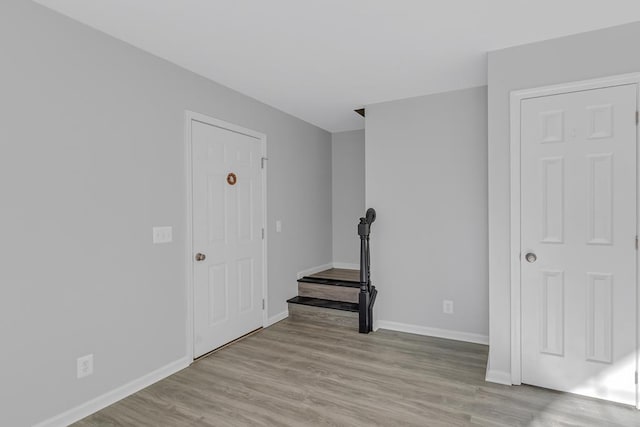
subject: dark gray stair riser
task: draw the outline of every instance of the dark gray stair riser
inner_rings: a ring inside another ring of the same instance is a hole
[[[324,299],[329,300],[354,303],[358,303],[359,288],[338,286],[302,282],[298,282],[298,296]]]
[[[356,312],[339,310],[330,308],[318,307],[293,303],[289,303],[289,318],[294,321],[317,324],[330,327],[337,326],[344,326],[357,332],[358,328],[358,313]]]

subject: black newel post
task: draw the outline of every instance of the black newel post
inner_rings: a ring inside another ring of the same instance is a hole
[[[360,282],[359,305],[359,333],[367,333],[373,331],[373,306],[377,292],[374,286],[371,285],[370,274],[370,255],[369,240],[371,225],[375,220],[376,216],[375,209],[368,209],[365,217],[361,218],[358,227],[358,232],[361,242],[360,265]]]

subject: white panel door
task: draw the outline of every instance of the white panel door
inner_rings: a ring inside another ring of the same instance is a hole
[[[253,137],[193,120],[191,124],[192,151],[193,225],[194,325],[194,357],[200,356],[262,326],[263,294],[263,245],[262,236],[263,218],[261,158],[262,154],[262,141]],[[197,254],[204,254],[204,260],[197,261]],[[230,174],[235,174],[236,181],[235,185]]]
[[[635,371],[636,367],[636,131],[637,85],[626,85],[523,100],[521,107],[521,205],[522,237],[521,282],[522,383],[535,385],[635,405],[636,401]],[[529,252],[538,258],[526,260]]]

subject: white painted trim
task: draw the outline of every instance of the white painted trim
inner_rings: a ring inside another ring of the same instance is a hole
[[[488,370],[486,373],[485,381],[500,384],[511,386],[512,385],[511,380],[511,372],[496,371],[492,371]]]
[[[194,311],[193,302],[194,294],[193,271],[193,218],[192,214],[193,198],[192,171],[192,147],[191,122],[196,121],[252,137],[261,141],[261,151],[263,157],[267,157],[267,139],[266,135],[240,126],[217,119],[198,113],[185,110],[185,160],[186,182],[186,228],[185,245],[187,304],[187,321],[186,352],[188,360],[194,360]],[[265,303],[263,314],[263,327],[267,327],[269,322],[268,313],[268,268],[267,263],[268,259],[267,252],[268,247],[267,216],[267,161],[262,171],[263,219],[263,226],[265,230],[265,236],[263,240],[263,296]]]
[[[520,268],[521,246],[521,210],[520,203],[521,197],[520,166],[521,102],[526,99],[623,85],[632,84],[640,84],[640,72],[601,78],[516,91],[512,91],[510,97],[510,235],[511,321],[511,370],[510,375],[511,383],[515,385],[521,384],[521,276]],[[637,315],[638,342],[640,345],[640,319]],[[503,373],[496,373],[497,377]]]
[[[275,315],[268,318],[268,320],[265,325],[265,328],[271,326],[276,323],[288,318],[289,314],[288,309],[276,315]]]
[[[342,269],[360,270],[360,266],[359,264],[349,263],[333,262],[333,268]]]
[[[489,337],[485,335],[435,328],[401,323],[397,322],[382,320],[376,322],[374,329],[383,329],[409,333],[426,336],[442,338],[479,344],[488,345],[489,343]]]
[[[521,359],[520,330],[521,316],[520,304],[521,300],[520,291],[521,264],[520,259],[521,253],[520,225],[521,211],[520,192],[521,184],[520,163],[521,159],[520,144],[520,111],[522,98],[512,92],[510,103],[511,136],[510,149],[510,234],[510,255],[511,309],[511,362],[510,383],[516,385],[521,384]]]
[[[185,149],[185,174],[186,186],[185,215],[186,213],[185,240],[186,300],[187,311],[186,324],[186,338],[185,342],[187,359],[194,360],[194,313],[193,300],[194,296],[193,271],[193,218],[192,214],[193,202],[192,164],[193,154],[192,156],[191,132],[192,114],[186,110],[184,123],[185,129],[184,141]]]
[[[636,352],[636,372],[640,371],[640,251],[636,250],[636,321],[637,325]],[[636,210],[637,216],[636,221],[636,239],[640,234],[640,151],[640,147],[637,145],[640,138],[638,126],[636,126],[636,172],[637,176],[636,187]],[[640,386],[636,380],[636,409],[640,410]],[[640,83],[638,86],[636,111],[640,111]]]
[[[263,162],[263,168],[261,169],[262,179],[263,220],[262,222],[264,231],[263,248],[263,297],[264,301],[263,318],[263,327],[269,326],[269,321],[268,312],[269,308],[268,289],[268,241],[269,237],[268,228],[268,220],[267,211],[268,207],[267,200],[267,173],[268,167],[267,136],[260,133],[262,141],[262,156],[265,160]]]
[[[305,270],[301,271],[297,273],[297,279],[301,279],[303,277],[318,273],[329,269],[333,268],[333,264],[331,263],[330,263],[318,266],[309,268]]]
[[[522,99],[532,98],[560,94],[611,87],[632,84],[640,83],[640,72],[638,73],[631,73],[573,82],[568,82],[559,84],[521,90],[511,91],[511,99],[517,98]]]
[[[80,420],[127,397],[189,366],[191,362],[190,358],[184,357],[124,385],[108,392],[102,395],[37,424],[33,427],[57,427],[67,426]]]

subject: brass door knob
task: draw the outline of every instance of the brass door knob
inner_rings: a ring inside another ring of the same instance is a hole
[[[206,259],[206,255],[201,253],[197,253],[195,256],[195,260],[198,261],[204,261]]]

